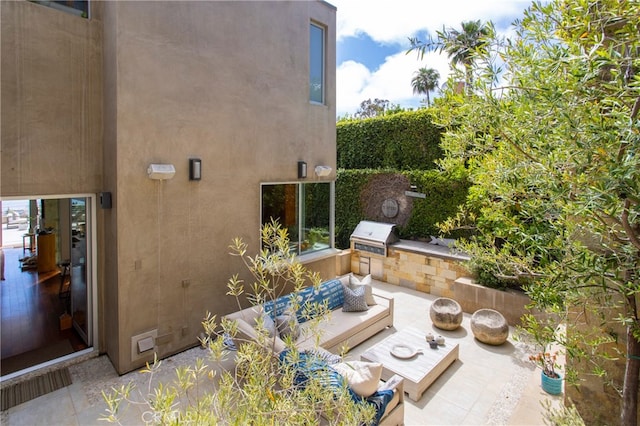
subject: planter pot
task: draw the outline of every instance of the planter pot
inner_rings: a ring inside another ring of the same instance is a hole
[[[541,384],[544,391],[552,395],[558,395],[562,393],[562,376],[555,378],[550,377],[541,372]]]

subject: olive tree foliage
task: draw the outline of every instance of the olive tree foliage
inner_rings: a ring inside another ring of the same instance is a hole
[[[533,332],[542,331],[565,346],[568,357],[593,365],[593,370],[620,393],[620,424],[629,425],[637,423],[638,383],[640,368],[640,323],[638,304],[640,297],[640,36],[640,2],[621,0],[556,0],[532,4],[515,26],[514,38],[494,41],[482,51],[476,51],[471,67],[472,95],[463,96],[450,90],[444,93],[438,120],[447,130],[441,142],[447,156],[440,163],[444,169],[467,172],[472,184],[466,204],[456,217],[441,225],[445,230],[465,226],[476,230],[476,236],[460,245],[473,256],[495,266],[494,273],[504,279],[523,280],[535,306],[565,316],[567,333],[548,334],[548,324],[529,327]],[[605,358],[618,360],[626,365],[623,379],[616,382],[600,364]],[[622,327],[621,346],[615,346],[616,334],[601,331]],[[573,326],[585,327],[585,318],[598,329],[591,333]],[[569,378],[578,378],[568,370]]]
[[[329,424],[370,424],[376,412],[371,405],[354,402],[346,387],[327,389],[327,378],[321,375],[309,377],[304,388],[295,383],[297,371],[294,367],[301,357],[290,337],[285,340],[288,362],[283,364],[274,350],[274,339],[265,328],[262,319],[255,324],[258,337],[254,340],[243,340],[238,332],[237,323],[224,318],[220,322],[215,315],[208,314],[203,322],[204,332],[200,342],[207,350],[207,359],[197,359],[195,364],[175,368],[175,380],[169,384],[154,379],[161,374],[162,361],[156,360],[140,372],[149,374],[148,385],[143,389],[136,389],[133,383],[102,393],[107,405],[106,413],[101,420],[121,424],[123,410],[135,405],[142,414],[140,423],[151,424],[238,425],[317,424],[321,414]],[[230,254],[241,259],[254,281],[248,284],[235,275],[227,282],[228,294],[240,310],[244,298],[256,305],[302,289],[308,279],[314,286],[320,286],[320,279],[316,272],[308,272],[291,251],[287,231],[275,221],[262,227],[262,248],[256,256],[248,256],[248,245],[237,237],[230,246]],[[317,340],[320,336],[318,324],[328,319],[330,312],[325,304],[308,303],[301,312],[311,322],[303,337]],[[300,308],[298,298],[292,298],[290,304],[292,311]],[[231,351],[228,346],[230,339],[235,342],[237,350]]]

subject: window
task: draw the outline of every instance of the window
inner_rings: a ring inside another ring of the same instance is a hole
[[[288,230],[292,249],[296,254],[305,254],[333,247],[333,238],[332,229],[333,217],[332,213],[333,183],[316,183],[266,184],[262,185],[262,224],[268,223],[274,218]]]
[[[76,15],[86,18],[88,18],[89,14],[89,1],[87,0],[31,0],[32,2],[47,6],[52,8]]]
[[[324,103],[324,68],[325,56],[324,52],[325,40],[325,29],[313,23],[310,26],[310,100],[313,102]]]

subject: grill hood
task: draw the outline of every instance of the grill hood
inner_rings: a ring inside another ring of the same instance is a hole
[[[350,239],[352,243],[352,249],[365,251],[386,256],[388,245],[395,243],[399,240],[395,232],[395,224],[384,223],[369,221],[361,221],[351,235]]]

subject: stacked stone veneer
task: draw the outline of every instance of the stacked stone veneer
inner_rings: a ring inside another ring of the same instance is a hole
[[[351,272],[364,275],[360,269],[360,256],[369,257],[371,264],[382,261],[382,276],[373,277],[391,284],[398,285],[442,297],[454,297],[453,289],[455,281],[461,277],[471,276],[469,272],[460,262],[460,257],[450,257],[435,253],[409,251],[389,247],[388,256],[384,257],[369,253],[352,250],[351,257]]]
[[[513,325],[520,324],[521,316],[528,312],[526,305],[531,301],[524,293],[513,291],[502,291],[475,284],[470,272],[463,266],[468,257],[450,252],[447,248],[423,243],[401,241],[401,243],[388,247],[388,257],[350,249],[350,271],[358,275],[365,275],[370,272],[374,278],[392,284],[431,294],[438,297],[448,297],[457,301],[465,312],[470,314],[479,309],[488,308],[496,310],[503,314],[509,324]],[[369,258],[370,271],[360,271],[361,257]],[[342,266],[346,265],[346,253],[340,260]],[[340,270],[345,274],[349,271]]]

